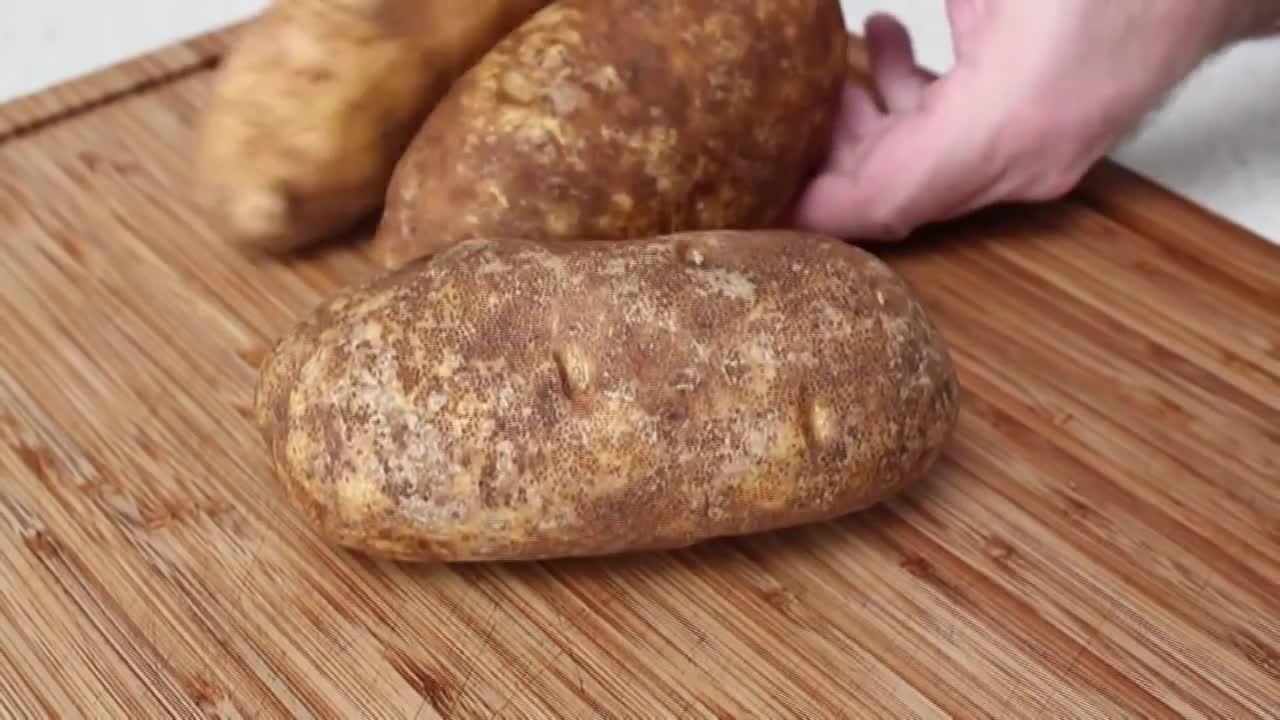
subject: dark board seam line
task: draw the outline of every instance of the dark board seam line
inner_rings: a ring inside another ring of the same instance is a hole
[[[190,64],[128,85],[122,88],[104,93],[100,96],[53,112],[49,114],[21,124],[0,133],[0,148],[10,142],[22,139],[57,124],[78,118],[100,108],[115,102],[144,94],[195,75],[215,69],[222,60],[223,55],[219,53],[198,60]]]

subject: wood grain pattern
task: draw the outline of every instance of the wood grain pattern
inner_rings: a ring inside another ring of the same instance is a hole
[[[255,368],[272,339],[323,296],[376,271],[358,244],[280,263],[243,256],[217,239],[183,195],[188,143],[226,35],[218,33],[0,109],[0,716],[22,718],[1278,718],[1280,700],[1280,250],[1116,168],[1102,167],[1075,198],[1050,206],[988,212],[884,253],[920,289],[955,350],[964,389],[961,429],[939,470],[912,492],[884,506],[832,523],[670,553],[510,566],[416,567],[375,562],[324,547],[289,508],[272,480],[248,415]]]

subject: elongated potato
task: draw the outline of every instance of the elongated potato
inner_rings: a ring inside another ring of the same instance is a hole
[[[374,251],[385,266],[395,267],[470,237],[622,239],[688,230],[754,228],[774,223],[826,150],[846,66],[847,34],[838,0],[558,0],[530,18],[467,71],[431,113],[393,174]]]
[[[413,561],[510,561],[675,548],[710,539],[824,520],[868,506],[906,487],[932,466],[957,418],[957,383],[947,349],[910,287],[877,258],[849,244],[793,231],[712,231],[606,243],[472,239],[329,300],[281,340],[263,367],[257,397],[258,420],[276,471],[303,512],[335,543],[372,554]]]
[[[329,238],[349,229],[382,205],[393,168],[427,114],[455,79],[505,34],[545,4],[548,0],[277,0],[247,27],[243,38],[225,60],[197,142],[196,184],[212,217],[234,242],[273,251],[289,250]]]

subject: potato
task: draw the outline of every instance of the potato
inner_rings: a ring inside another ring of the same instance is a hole
[[[346,232],[382,205],[395,164],[430,110],[457,77],[496,42],[548,0],[278,0],[245,29],[242,39],[225,60],[197,140],[196,187],[213,220],[236,243],[271,251],[292,250]]]
[[[774,222],[824,155],[846,70],[847,35],[839,0],[558,0],[522,24],[469,69],[432,111],[394,172],[374,250],[380,262],[391,269],[470,237],[624,239],[689,230],[758,228]]]
[[[679,548],[711,539],[821,521],[863,508],[905,488],[932,467],[957,418],[957,382],[947,347],[909,286],[875,256],[843,242],[798,231],[692,231],[613,242],[471,239],[342,293],[322,304],[279,342],[263,366],[256,398],[257,418],[277,474],[315,527],[338,546],[405,561],[514,561]]]

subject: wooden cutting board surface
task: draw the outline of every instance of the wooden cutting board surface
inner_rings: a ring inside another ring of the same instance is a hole
[[[402,566],[335,551],[317,540],[272,480],[249,413],[256,366],[273,340],[320,299],[375,272],[357,244],[282,262],[247,258],[221,242],[194,210],[184,188],[192,130],[233,27],[0,108],[0,716],[8,718],[807,718],[1280,718],[1280,250],[1112,166],[1103,166],[1076,197],[1052,206],[987,213],[885,254],[920,290],[952,345],[964,385],[962,417],[955,441],[935,473],[902,498],[836,522],[661,554],[504,566]]]

